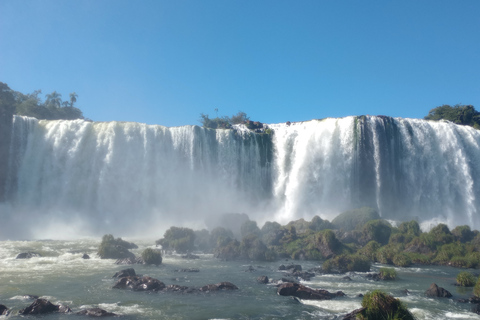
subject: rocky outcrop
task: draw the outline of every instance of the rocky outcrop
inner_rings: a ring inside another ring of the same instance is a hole
[[[37,253],[33,252],[24,252],[26,253],[21,253],[16,256],[16,259],[29,259],[35,257],[40,257],[41,255]]]
[[[238,290],[238,287],[233,284],[234,283],[226,282],[219,282],[221,283],[213,284],[209,284],[202,287],[199,290],[203,292],[208,292],[222,290]]]
[[[346,295],[343,292],[339,291],[336,293],[330,293],[329,291],[320,289],[313,289],[297,283],[288,282],[280,285],[277,290],[277,294],[284,296],[293,296],[301,299],[308,300],[329,300],[334,298],[338,296],[342,296]]]
[[[90,256],[87,254],[85,252],[82,256],[82,259],[90,259]]]
[[[162,290],[166,287],[164,283],[157,279],[146,276],[142,277],[135,276],[121,277],[112,288],[119,289],[130,289],[134,291],[152,291],[154,292]]]
[[[101,317],[118,316],[114,313],[108,312],[107,311],[100,308],[91,308],[87,309],[77,312],[78,315],[84,315],[92,317]]]
[[[265,284],[269,283],[269,278],[266,276],[261,276],[257,278],[257,282],[260,283]]]
[[[445,289],[441,287],[439,287],[434,283],[432,283],[432,284],[429,289],[428,288],[425,292],[425,295],[429,297],[444,297],[448,298],[452,297],[452,294],[448,291]]]
[[[53,304],[49,301],[45,299],[36,299],[31,305],[26,308],[19,311],[19,314],[24,315],[28,315],[43,314],[57,312],[63,313],[67,313],[71,312],[71,310],[68,306],[60,305],[55,305]]]

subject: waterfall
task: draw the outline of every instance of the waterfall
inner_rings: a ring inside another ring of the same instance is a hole
[[[7,223],[34,218],[33,227],[40,222],[56,226],[76,224],[96,235],[112,231],[135,234],[166,229],[172,224],[201,226],[207,215],[229,212],[243,212],[260,221],[277,220],[283,223],[300,218],[311,219],[315,214],[330,220],[341,211],[363,206],[375,207],[384,218],[401,220],[418,219],[422,221],[436,219],[452,226],[466,224],[476,228],[480,227],[478,212],[480,189],[480,132],[470,127],[460,126],[444,121],[437,122],[414,119],[367,116],[317,120],[288,124],[270,124],[273,134],[253,133],[247,130],[213,130],[196,126],[168,127],[136,123],[72,121],[48,121],[16,116],[13,125],[6,187],[10,212],[0,212]]]

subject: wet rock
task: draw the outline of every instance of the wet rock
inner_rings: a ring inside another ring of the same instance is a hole
[[[257,282],[259,283],[266,284],[269,282],[269,278],[266,276],[261,276],[257,278]]]
[[[8,315],[9,311],[9,309],[4,305],[0,304],[0,315]]]
[[[90,256],[87,254],[85,252],[82,256],[82,259],[90,259]]]
[[[480,315],[480,304],[474,304],[472,307],[472,312],[473,312]]]
[[[361,314],[366,308],[359,308],[361,309],[357,309],[344,316],[343,320],[355,320],[357,319],[357,315]]]
[[[24,252],[26,253],[21,253],[17,255],[16,259],[29,259],[35,257],[41,257],[41,255],[37,253],[33,252]]]
[[[246,272],[252,272],[256,271],[254,267],[250,265],[245,271]]]
[[[129,268],[120,271],[114,274],[113,278],[120,278],[132,276],[136,276],[135,270],[133,268]]]
[[[343,295],[343,292],[340,291],[336,293],[331,293],[326,290],[318,289],[313,289],[302,285],[297,283],[293,283],[285,283],[279,286],[277,290],[277,294],[284,296],[293,296],[297,297],[301,299],[310,300],[329,300],[337,296]]]
[[[352,281],[352,280],[349,276],[345,276],[340,279],[347,281]]]
[[[305,272],[297,271],[290,274],[290,275],[297,278],[304,279],[302,280],[307,281],[311,280],[312,277],[315,277],[315,273]]]
[[[100,308],[91,308],[87,309],[77,312],[78,315],[84,315],[94,317],[99,317],[118,316],[114,313],[108,312],[107,311]]]
[[[175,285],[169,285],[163,290],[168,292],[185,293],[192,293],[198,291],[198,289],[193,288],[185,286]]]
[[[71,309],[69,307],[61,305],[55,305],[53,304],[49,301],[45,299],[36,299],[31,305],[26,308],[19,311],[19,314],[24,315],[42,314],[55,312],[59,312],[66,313],[71,312]]]
[[[238,290],[238,287],[232,283],[228,282],[219,282],[221,283],[213,284],[209,284],[202,287],[199,290],[203,292],[208,292],[222,290]]]
[[[377,281],[382,280],[380,273],[369,273],[365,275],[365,278],[369,280]]]
[[[452,297],[452,294],[448,291],[445,289],[441,287],[439,287],[434,283],[433,282],[429,289],[426,290],[425,293],[428,297],[444,297],[448,298]]]
[[[278,270],[282,271],[287,270],[291,272],[291,273],[299,271],[302,271],[302,267],[301,265],[297,265],[291,264],[291,265],[284,266],[286,265],[281,265]]]
[[[165,288],[165,284],[157,279],[146,276],[142,277],[134,276],[123,277],[123,278],[119,279],[113,287],[115,289],[130,289],[134,291],[154,291],[154,292],[162,290]]]
[[[24,295],[23,298],[26,299],[32,300],[37,299],[40,297],[36,295],[32,295],[26,294],[28,295]]]

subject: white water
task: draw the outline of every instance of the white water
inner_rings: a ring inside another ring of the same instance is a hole
[[[9,165],[10,175],[6,182],[9,202],[0,205],[1,226],[0,233],[1,238],[73,237],[111,233],[122,235],[160,235],[173,224],[201,228],[208,215],[229,212],[242,212],[259,221],[274,220],[285,222],[303,217],[309,219],[315,215],[330,219],[342,211],[366,205],[377,208],[383,217],[397,220],[417,218],[421,221],[441,221],[453,226],[467,223],[474,228],[480,227],[478,211],[480,188],[477,182],[480,177],[480,133],[475,129],[446,122],[429,122],[422,120],[366,116],[318,120],[299,123],[269,125],[274,131],[273,136],[250,133],[244,130],[211,130],[193,126],[169,128],[135,123],[95,123],[83,121],[41,121],[15,116]]]

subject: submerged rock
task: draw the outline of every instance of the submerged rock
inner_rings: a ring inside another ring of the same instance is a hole
[[[198,290],[205,292],[215,291],[222,290],[238,290],[238,287],[232,283],[228,282],[219,282],[221,283],[213,284],[209,284],[202,287]]]
[[[320,289],[313,289],[297,283],[288,282],[283,284],[279,286],[277,290],[277,294],[284,296],[293,296],[301,299],[308,300],[329,300],[335,297],[340,296],[344,296],[345,294],[339,290],[337,293],[330,293],[329,291]]]
[[[100,308],[91,308],[87,309],[77,312],[78,315],[84,315],[94,317],[99,317],[118,316],[114,313],[108,312],[107,311]]]
[[[68,306],[60,305],[55,305],[53,304],[49,301],[45,299],[36,299],[31,305],[26,308],[19,311],[19,314],[23,315],[42,314],[56,312],[66,313],[71,312],[71,310]]]
[[[16,256],[16,259],[29,259],[35,257],[41,257],[41,255],[37,253],[33,252],[24,252],[26,253],[21,253]]]
[[[441,287],[439,287],[434,283],[433,282],[429,289],[426,290],[425,293],[428,297],[444,297],[448,298],[452,297],[452,294],[448,291],[445,289]]]

